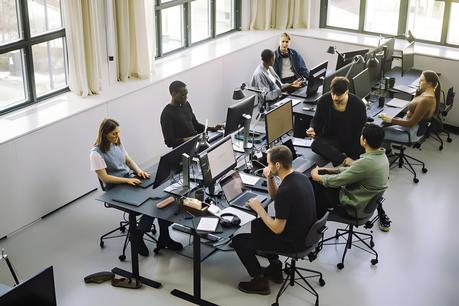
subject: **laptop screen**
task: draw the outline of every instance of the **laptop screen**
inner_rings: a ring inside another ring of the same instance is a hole
[[[240,176],[239,172],[233,172],[232,174],[224,178],[220,181],[220,185],[228,202],[230,202],[241,194],[245,191],[245,187]]]

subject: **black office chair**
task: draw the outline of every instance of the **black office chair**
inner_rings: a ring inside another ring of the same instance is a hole
[[[445,97],[444,91],[442,91],[443,103],[439,103],[438,109],[435,115],[429,128],[428,134],[433,138],[440,143],[439,150],[443,150],[443,139],[441,138],[441,134],[447,134],[447,142],[450,143],[452,142],[449,131],[446,130],[443,123],[444,119],[452,108],[454,103],[455,94],[454,87],[449,88]]]
[[[125,216],[126,212],[123,215],[123,221],[120,222],[120,226],[106,233],[101,236],[99,244],[101,248],[105,248],[105,244],[104,240],[122,237],[125,237],[122,250],[122,254],[118,257],[120,261],[125,261],[126,257],[126,249],[129,244],[129,233],[130,235],[129,227],[129,223]],[[155,225],[153,223],[151,231],[152,235],[145,233],[149,239],[145,240],[152,242],[157,243],[157,239],[153,236],[157,233]],[[99,179],[100,186],[103,191],[107,191],[106,190],[104,183]],[[157,254],[160,250],[158,248],[154,248],[154,253]],[[110,204],[104,203],[105,208],[110,208]],[[117,232],[122,233],[120,234],[111,235]]]
[[[308,278],[319,277],[319,285],[323,287],[325,283],[321,272],[299,267],[296,266],[296,262],[300,259],[307,257],[311,262],[316,259],[317,254],[320,250],[318,247],[319,240],[323,239],[323,234],[327,229],[326,224],[329,213],[327,212],[323,217],[315,222],[306,236],[303,249],[292,253],[285,252],[259,251],[258,253],[263,256],[270,254],[278,255],[287,257],[284,270],[287,275],[280,288],[276,297],[276,302],[271,305],[274,306],[278,306],[280,298],[287,288],[287,285],[293,286],[297,284],[307,291],[314,295],[316,298],[315,306],[319,305],[319,295],[307,280]],[[304,276],[299,272],[302,271],[312,273],[312,275]],[[303,286],[298,280],[303,280],[307,287]],[[286,262],[290,259],[290,263]]]
[[[404,152],[408,147],[412,147],[421,150],[421,146],[422,144],[428,136],[429,129],[432,123],[433,119],[428,120],[424,120],[419,123],[419,126],[416,139],[411,139],[409,131],[401,130],[400,129],[400,133],[404,133],[407,135],[408,141],[396,141],[390,140],[392,144],[392,148],[398,150],[398,152],[394,152],[389,155],[389,158],[393,157],[390,163],[391,169],[394,165],[398,165],[399,168],[404,168],[413,174],[413,182],[418,184],[419,180],[417,177],[417,174],[413,166],[422,166],[422,173],[427,173],[428,171],[426,167],[424,162],[409,155]]]
[[[338,269],[344,269],[344,261],[348,250],[353,246],[376,256],[371,261],[372,266],[378,264],[378,254],[373,245],[375,245],[372,234],[355,231],[356,228],[362,225],[366,225],[373,215],[378,206],[384,201],[383,194],[385,192],[380,192],[375,195],[366,206],[364,210],[365,214],[364,218],[357,218],[357,213],[353,216],[338,214],[332,211],[329,216],[328,220],[342,223],[348,226],[344,229],[337,229],[335,235],[322,241],[319,245],[321,247],[324,245],[330,245],[345,244],[345,248],[343,253],[341,262],[336,265]],[[344,243],[339,242],[329,243],[324,243],[333,239],[336,240],[347,235]],[[366,248],[356,244],[358,242],[363,243]],[[353,242],[353,238],[357,238],[357,242]],[[366,243],[368,239],[370,243]]]

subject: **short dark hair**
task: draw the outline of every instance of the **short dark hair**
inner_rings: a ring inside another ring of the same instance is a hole
[[[183,82],[178,80],[174,80],[169,86],[169,90],[170,94],[171,94],[178,91],[181,88],[186,87],[186,84]]]
[[[274,56],[274,55],[273,51],[269,49],[264,49],[266,50],[263,50],[261,54],[261,58],[263,62],[267,62],[267,61],[272,59]]]
[[[374,124],[366,123],[362,131],[362,135],[363,137],[371,148],[376,149],[380,148],[383,142],[385,135],[384,129],[378,125]]]
[[[285,169],[290,169],[292,166],[292,161],[293,157],[292,153],[288,147],[284,145],[277,145],[268,150],[268,154],[270,154],[272,164],[273,163],[279,162]]]
[[[338,76],[333,79],[331,83],[331,93],[335,95],[340,96],[346,92],[349,88],[349,81],[346,77]]]

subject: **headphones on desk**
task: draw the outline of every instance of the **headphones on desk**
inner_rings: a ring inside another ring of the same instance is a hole
[[[230,213],[222,213],[224,214],[220,215],[220,222],[221,226],[226,228],[239,226],[241,222],[241,220],[237,215]],[[232,217],[231,221],[223,217]]]

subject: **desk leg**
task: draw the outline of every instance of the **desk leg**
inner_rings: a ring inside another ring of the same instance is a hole
[[[201,299],[201,262],[200,257],[201,259],[200,252],[200,237],[194,229],[193,232],[193,296],[185,292],[175,289],[171,291],[171,294],[177,297],[198,305],[218,306],[216,304],[212,303],[205,300]]]
[[[137,242],[138,240],[131,238],[136,236],[139,237],[140,233],[137,229],[136,217],[134,213],[129,213],[129,228],[131,248],[132,273],[122,269],[116,267],[112,269],[112,273],[128,278],[133,278],[136,282],[140,281],[141,283],[154,288],[161,288],[162,284],[153,280],[140,276],[139,273],[138,253],[137,251],[138,247]]]

